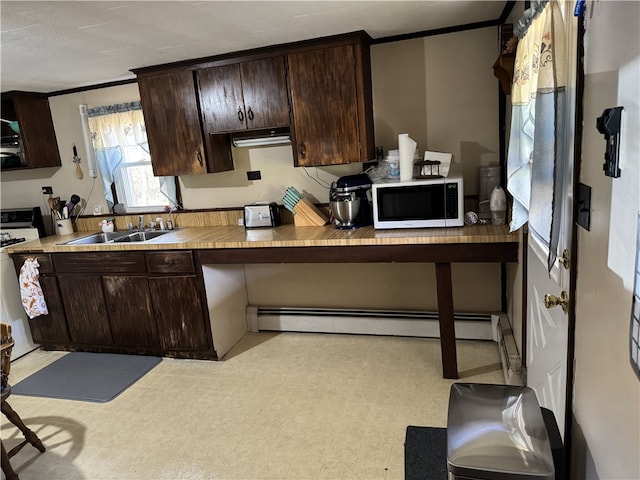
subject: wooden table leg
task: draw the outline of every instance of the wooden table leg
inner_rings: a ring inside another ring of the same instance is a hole
[[[437,293],[440,333],[442,362],[443,370],[443,377],[450,379],[458,379],[457,360],[454,317],[451,268],[451,263],[435,263],[436,273]]]

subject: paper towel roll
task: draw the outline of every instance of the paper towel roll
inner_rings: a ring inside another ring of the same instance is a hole
[[[398,134],[398,140],[400,164],[400,181],[407,181],[413,179],[413,170],[414,156],[417,144],[414,140],[410,138],[408,134]]]

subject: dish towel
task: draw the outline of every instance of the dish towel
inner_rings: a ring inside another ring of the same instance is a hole
[[[20,291],[24,310],[31,319],[41,315],[48,315],[48,309],[39,281],[39,264],[36,258],[27,258],[20,270],[19,280],[20,284]]]

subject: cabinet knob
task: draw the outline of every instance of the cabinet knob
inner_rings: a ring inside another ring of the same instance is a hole
[[[303,157],[306,155],[306,147],[304,143],[300,143],[299,146],[298,151],[299,149],[299,155]]]
[[[201,167],[202,165],[203,167],[203,162],[202,153],[199,151],[197,151],[196,156],[198,161]]]
[[[250,106],[247,112],[247,117],[249,121],[253,121],[254,117],[254,114]]]
[[[244,120],[244,113],[243,113],[241,108],[239,106],[238,113],[238,118],[240,122],[243,122]]]

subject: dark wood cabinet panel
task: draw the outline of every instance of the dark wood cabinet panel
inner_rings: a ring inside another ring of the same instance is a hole
[[[52,257],[55,271],[59,273],[142,273],[146,272],[145,258],[143,252],[89,252],[77,253],[55,253]]]
[[[73,342],[80,344],[105,345],[111,345],[113,341],[105,304],[100,276],[78,275],[59,275],[58,280],[60,292],[66,315],[66,319],[70,337]]]
[[[158,75],[139,77],[138,83],[145,120],[154,174],[155,176],[201,174],[207,172],[195,86],[192,71],[186,70]]]
[[[14,132],[4,121],[0,127],[4,143],[6,137],[17,135],[19,139],[19,147],[22,151],[23,164],[10,168],[18,169],[31,168],[54,167],[61,166],[61,160],[51,114],[48,98],[45,94],[26,92],[9,92],[2,95],[2,118],[11,121],[18,121],[19,133]],[[3,166],[3,170],[10,169]]]
[[[195,276],[168,276],[148,278],[152,301],[154,306],[157,326],[162,347],[167,350],[205,350],[210,349],[200,297]]]
[[[145,254],[148,269],[149,273],[195,273],[195,268],[192,254],[190,251],[182,252],[175,251],[173,252],[149,252]]]
[[[297,165],[304,166],[343,164],[361,161],[361,142],[358,126],[357,88],[354,49],[353,45],[346,45],[290,55],[288,59],[296,143],[294,148],[297,153]]]
[[[114,343],[118,345],[135,346],[158,347],[160,344],[156,327],[148,284],[146,276],[103,276],[102,279],[105,301],[107,308]]]
[[[213,133],[230,132],[247,129],[259,129],[288,126],[290,121],[284,57],[280,56],[265,59],[213,67],[199,70],[197,72],[204,131]]]
[[[204,132],[223,132],[239,130],[246,128],[246,115],[242,90],[242,83],[239,66],[234,64],[209,68],[197,71],[198,82],[203,121]]]
[[[32,254],[12,254],[11,257],[13,261],[16,272],[19,276],[20,270],[24,263],[28,258],[32,258],[36,259],[39,265],[38,269],[40,274],[51,273],[54,271],[51,259],[50,254],[38,253],[34,253]]]
[[[46,301],[49,314],[39,316],[29,320],[29,324],[33,340],[37,343],[59,343],[66,344],[70,342],[65,316],[56,278],[40,275],[39,281]]]
[[[248,129],[261,129],[288,126],[290,122],[290,109],[288,95],[284,57],[274,57],[240,64],[244,97],[244,101]]]

